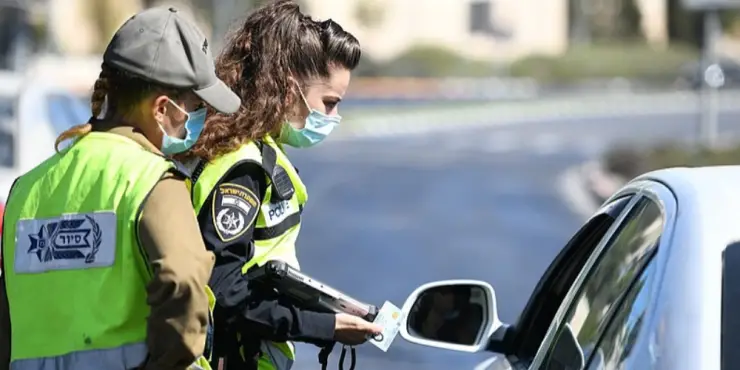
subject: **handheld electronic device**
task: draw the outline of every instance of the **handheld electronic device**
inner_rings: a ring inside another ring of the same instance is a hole
[[[282,261],[272,260],[247,274],[248,280],[266,284],[274,289],[280,294],[292,298],[300,307],[321,312],[344,313],[360,317],[370,322],[374,322],[379,310],[377,306],[361,302],[301,272]]]

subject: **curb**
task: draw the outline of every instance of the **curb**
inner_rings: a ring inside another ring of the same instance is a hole
[[[572,211],[585,220],[591,217],[608,198],[622,187],[626,182],[618,176],[608,173],[599,161],[590,161],[569,168],[561,174],[557,184],[559,193],[562,195],[566,203]]]
[[[587,163],[583,169],[583,173],[586,177],[586,185],[588,190],[592,195],[600,204],[604,202],[612,195],[628,182],[619,176],[606,170],[600,161],[593,161]]]
[[[567,206],[580,218],[584,220],[589,219],[601,203],[597,200],[590,191],[586,181],[587,177],[584,174],[585,163],[567,168],[559,177],[557,183],[557,190],[563,198]]]

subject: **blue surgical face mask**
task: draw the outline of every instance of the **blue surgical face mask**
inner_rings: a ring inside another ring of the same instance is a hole
[[[184,125],[186,133],[184,138],[173,137],[169,135],[161,124],[158,124],[163,135],[161,149],[162,153],[166,155],[172,155],[185,152],[193,146],[199,137],[203,129],[207,113],[207,109],[204,107],[192,112],[186,112],[174,102],[170,100],[171,104],[187,115],[187,119]]]
[[[287,145],[298,148],[305,148],[314,146],[324,140],[334,129],[341,121],[341,116],[337,115],[330,116],[311,108],[302,92],[300,92],[303,100],[310,112],[305,121],[305,126],[301,129],[295,129],[288,121],[283,125],[279,141]]]

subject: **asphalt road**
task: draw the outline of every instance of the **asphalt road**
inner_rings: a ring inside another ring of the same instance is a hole
[[[597,155],[613,142],[626,140],[641,143],[691,138],[695,131],[696,115],[672,114],[560,121],[556,120],[391,138],[327,143],[310,150],[292,151],[291,155],[309,189],[309,198],[299,245],[299,257],[304,271],[359,299],[380,305],[388,299],[400,307],[409,293],[420,284],[434,280],[458,278],[480,279],[490,282],[496,290],[500,317],[505,323],[515,321],[539,278],[551,260],[583,221],[565,205],[562,194],[555,184],[567,168]],[[358,369],[431,369],[435,370],[470,369],[491,354],[462,354],[411,345],[399,337],[386,354],[369,345],[362,345],[358,351]],[[300,345],[295,369],[318,369],[315,348]],[[720,127],[724,138],[740,133],[740,114],[722,115]],[[331,358],[335,361],[339,355],[338,348]],[[328,369],[335,369],[337,364],[333,361]]]

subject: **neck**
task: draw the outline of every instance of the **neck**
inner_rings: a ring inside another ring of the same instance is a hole
[[[130,117],[119,115],[113,115],[100,121],[94,125],[95,127],[100,126],[105,128],[109,128],[121,126],[126,126],[131,127],[136,131],[144,135],[157,149],[161,149],[162,135],[160,129],[156,123],[152,124],[144,123],[146,121],[139,118]]]

